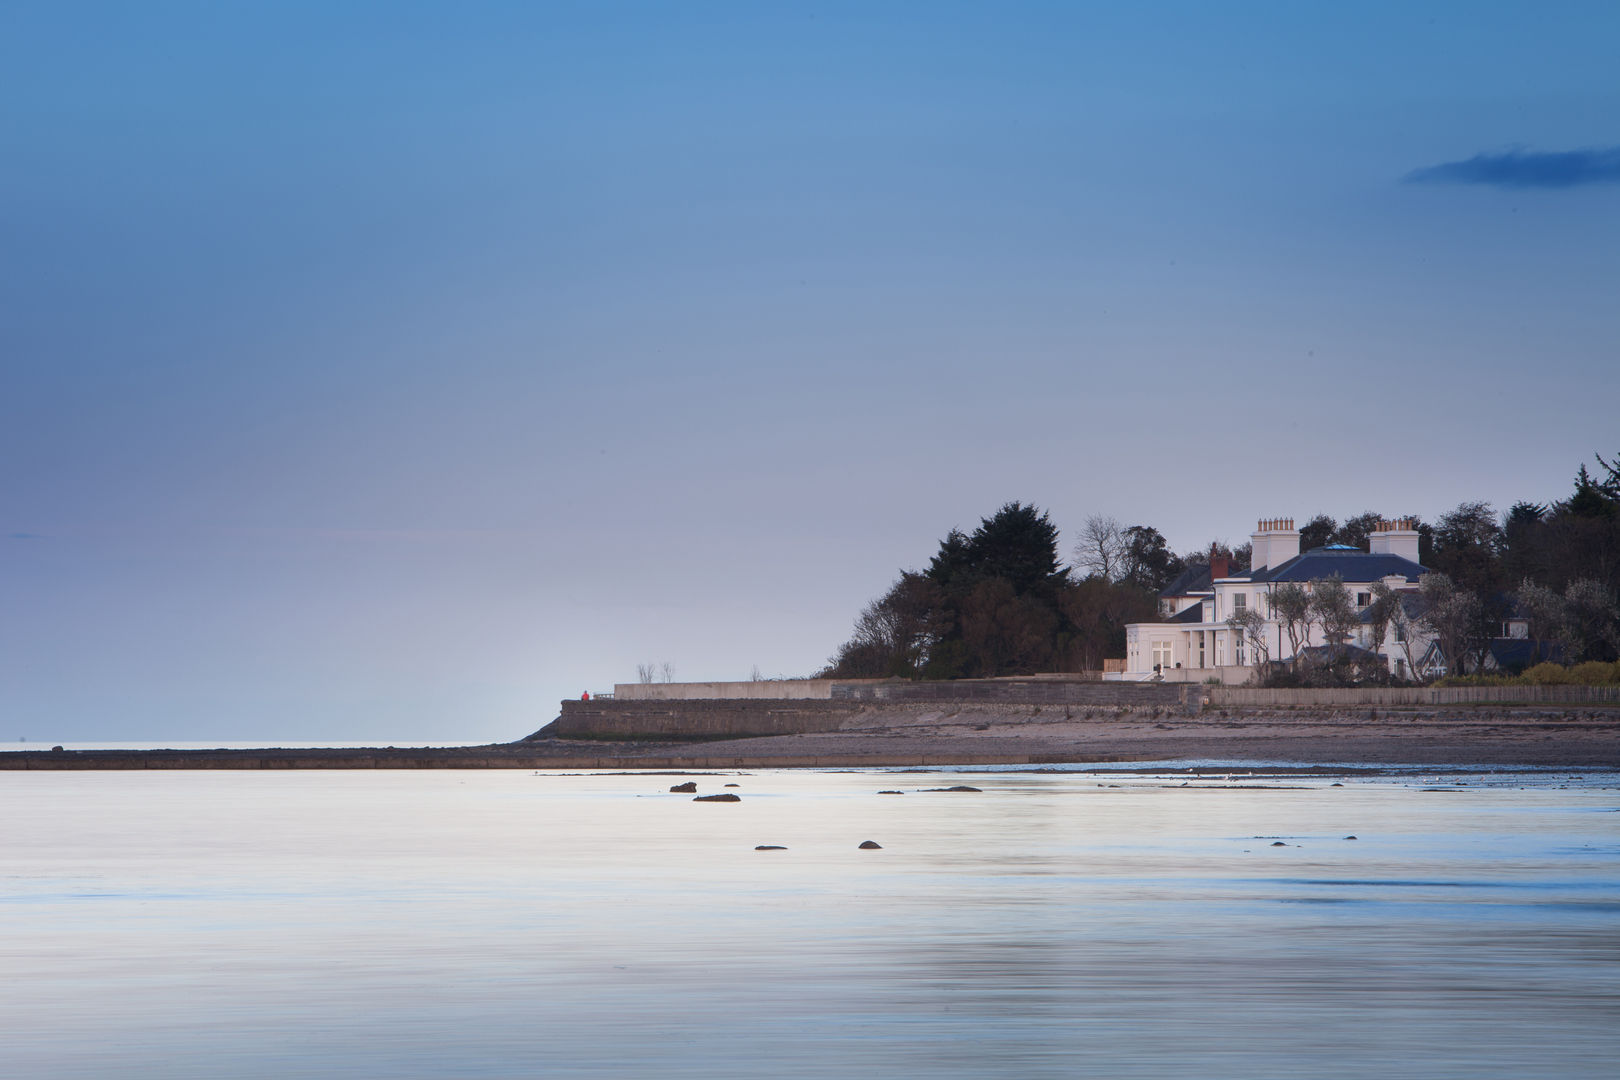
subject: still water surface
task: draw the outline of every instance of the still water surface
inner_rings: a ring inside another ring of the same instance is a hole
[[[702,804],[666,789],[686,777],[465,772],[0,773],[0,1026],[6,1074],[21,1077],[830,1077],[874,1072],[897,1077],[1295,1077],[1315,1074],[1468,1077],[1614,1077],[1620,1053],[1620,794],[1613,776],[1346,780],[1198,782],[1148,775],[773,772],[695,777],[706,794],[736,782],[742,803]],[[919,791],[967,781],[981,794]]]

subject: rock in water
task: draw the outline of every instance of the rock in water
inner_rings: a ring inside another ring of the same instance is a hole
[[[868,840],[862,842],[858,847],[862,850],[876,850],[881,849],[881,845],[874,841]]]
[[[1269,846],[1287,846],[1285,842],[1280,841],[1276,841]]]
[[[754,850],[761,851],[787,850],[786,846],[778,845],[756,845]]]
[[[901,795],[905,793],[899,790],[885,790],[877,792],[877,794],[884,795]]]
[[[952,786],[952,787],[929,789],[924,789],[930,792],[981,792],[983,789],[965,785]]]
[[[1355,835],[1348,835],[1343,839],[1348,840],[1356,840],[1359,838]]]
[[[728,783],[723,785],[724,787],[731,788],[737,788],[741,785],[734,783]]]
[[[701,802],[740,802],[740,796],[732,793],[722,793],[719,794],[695,797],[692,801]]]
[[[673,793],[694,793],[698,790],[695,782],[686,782],[672,786],[669,790]]]

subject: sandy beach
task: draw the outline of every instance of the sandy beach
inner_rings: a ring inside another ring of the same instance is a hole
[[[703,741],[614,741],[552,738],[538,734],[517,742],[469,747],[377,747],[240,750],[124,750],[22,751],[0,754],[0,769],[80,770],[85,769],[603,768],[824,767],[931,765],[1101,763],[1144,761],[1187,763],[1258,762],[1307,765],[1529,766],[1579,768],[1620,768],[1620,707],[1469,707],[1438,709],[1220,709],[1189,715],[1158,709],[1074,709],[1009,705],[899,705],[867,708],[833,732]]]
[[[1179,761],[1263,761],[1314,764],[1334,763],[1620,767],[1620,708],[1392,710],[1220,710],[1189,717],[1149,710],[1099,710],[1088,718],[1078,710],[1032,710],[1028,707],[996,706],[940,710],[915,706],[888,708],[836,732],[708,742],[691,748],[708,756],[815,756],[880,753],[899,759],[931,759],[954,753],[1067,761],[1148,760]]]

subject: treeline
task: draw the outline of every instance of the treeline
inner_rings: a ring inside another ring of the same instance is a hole
[[[1172,552],[1157,529],[1142,525],[1125,527],[1103,515],[1089,516],[1077,532],[1072,570],[1059,561],[1059,532],[1044,511],[1014,501],[983,520],[971,534],[952,529],[923,571],[903,571],[891,589],[860,612],[852,635],[833,656],[821,676],[944,679],[1100,669],[1103,658],[1124,656],[1125,625],[1157,619],[1157,593],[1194,563],[1225,555],[1234,572],[1249,566],[1250,548],[1214,542],[1185,555]],[[1519,501],[1499,517],[1488,503],[1466,501],[1431,524],[1418,520],[1419,561],[1437,573],[1424,589],[1431,602],[1446,605],[1434,615],[1452,672],[1479,671],[1504,622],[1514,614],[1530,619],[1531,635],[1565,664],[1620,658],[1620,455],[1612,463],[1598,455],[1599,476],[1581,465],[1569,498],[1542,503]],[[1366,550],[1368,536],[1385,515],[1370,510],[1342,520],[1320,514],[1301,526],[1301,551],[1334,543]]]
[[[1154,619],[1157,591],[1183,570],[1186,561],[1168,550],[1163,536],[1151,527],[1112,528],[1106,548],[1107,569],[1082,576],[1060,564],[1058,531],[1046,512],[1014,501],[987,518],[970,534],[952,529],[923,572],[904,571],[889,591],[862,610],[851,635],[820,674],[824,677],[891,677],[943,679],[1099,669],[1105,657],[1123,655],[1125,624]]]

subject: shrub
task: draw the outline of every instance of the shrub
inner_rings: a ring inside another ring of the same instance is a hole
[[[1589,661],[1577,665],[1570,669],[1573,683],[1587,685],[1602,685],[1620,682],[1620,662]]]
[[[1545,685],[1568,684],[1576,682],[1570,669],[1559,664],[1547,661],[1535,665],[1525,670],[1521,677],[1527,683],[1533,685]]]

